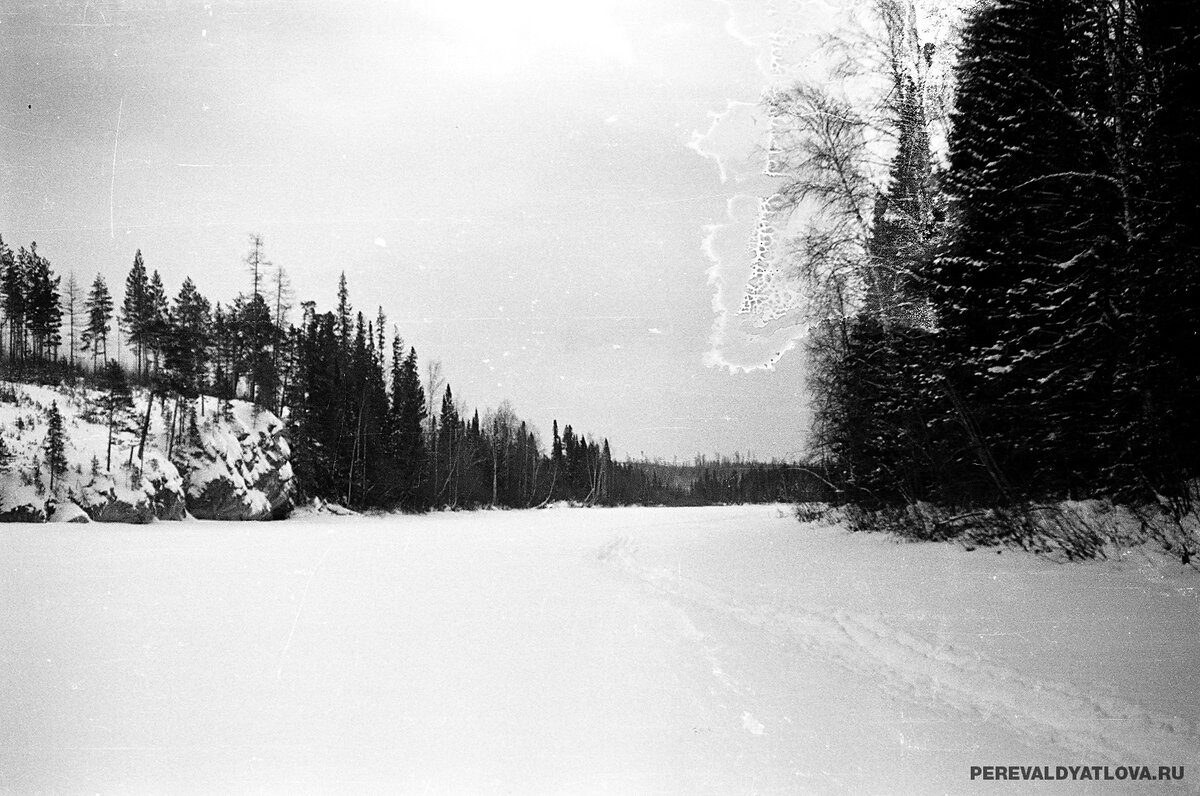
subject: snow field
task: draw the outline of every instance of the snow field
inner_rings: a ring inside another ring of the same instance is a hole
[[[906,543],[795,522],[781,506],[689,509],[651,508],[448,513],[417,517],[304,517],[281,523],[162,523],[150,526],[6,526],[0,532],[0,791],[240,793],[736,793],[1191,792],[1200,784],[1199,609],[1193,572],[1165,557],[1138,550],[1109,561],[1061,566],[1023,554]],[[970,765],[1107,765],[1187,765],[1183,783],[1003,783],[968,781]]]

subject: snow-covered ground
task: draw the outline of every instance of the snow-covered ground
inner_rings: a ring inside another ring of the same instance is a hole
[[[1195,571],[1146,550],[1095,563],[1062,565],[1014,552],[915,544],[795,522],[781,506],[685,509],[568,509],[377,518],[312,516],[281,523],[161,523],[149,526],[0,526],[0,792],[536,793],[1182,793],[1200,788],[1200,602]],[[1186,766],[1183,783],[970,781],[972,766]]]

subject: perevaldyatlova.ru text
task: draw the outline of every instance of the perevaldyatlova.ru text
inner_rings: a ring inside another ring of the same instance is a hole
[[[1182,780],[1184,776],[1184,766],[1024,766],[970,766],[970,779],[1021,781],[1037,780],[1064,781],[1098,780],[1103,781],[1131,781],[1135,780],[1156,781]]]

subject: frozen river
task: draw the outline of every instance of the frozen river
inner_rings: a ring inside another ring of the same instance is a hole
[[[1187,766],[1182,783],[1055,781],[1045,792],[1184,792],[1200,787],[1200,607],[1194,571],[1145,551],[1083,565],[1058,565],[1019,553],[912,544],[795,522],[781,506],[692,509],[562,509],[369,518],[313,517],[272,524],[164,523],[151,526],[0,526],[0,792],[137,793],[865,793],[1024,792],[1038,784],[971,781],[971,766]]]

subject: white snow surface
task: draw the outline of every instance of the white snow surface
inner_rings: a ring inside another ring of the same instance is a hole
[[[907,543],[794,520],[784,507],[576,509],[370,517],[310,513],[280,524],[0,525],[0,792],[267,793],[1073,793],[1194,793],[1200,783],[1200,619],[1196,571],[1143,547],[1094,564],[1058,564],[1018,552]],[[1185,765],[1184,782],[971,782],[971,765]]]

